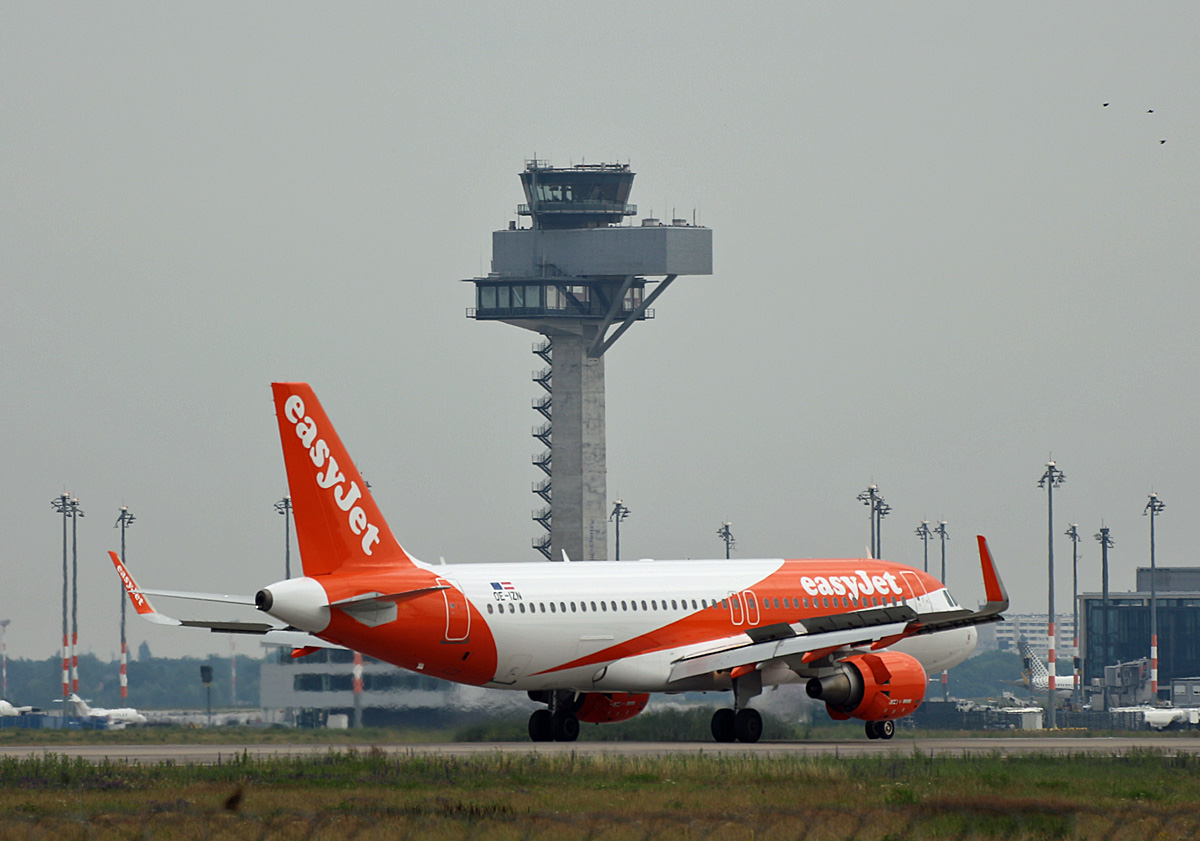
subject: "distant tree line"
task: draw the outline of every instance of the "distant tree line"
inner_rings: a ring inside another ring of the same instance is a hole
[[[79,655],[79,695],[93,706],[109,708],[124,706],[151,709],[203,709],[206,703],[205,687],[201,681],[200,665],[212,666],[212,703],[215,708],[258,707],[261,660],[242,655],[236,657],[236,698],[231,697],[231,669],[229,657],[187,658],[173,659],[152,657],[144,644],[138,659],[128,662],[128,696],[123,702],[120,697],[118,661],[103,661],[91,654]],[[45,660],[8,659],[8,701],[19,706],[31,706],[47,710],[57,709],[62,698],[61,657],[52,657]]]

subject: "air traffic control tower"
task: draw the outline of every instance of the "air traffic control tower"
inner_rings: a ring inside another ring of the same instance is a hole
[[[468,280],[476,286],[476,305],[467,315],[479,321],[499,321],[540,333],[544,338],[534,344],[534,352],[547,364],[532,377],[545,391],[532,404],[545,420],[532,433],[547,448],[532,460],[546,475],[532,489],[545,502],[532,516],[548,533],[533,540],[533,546],[551,560],[607,560],[607,519],[604,354],[633,323],[654,317],[650,306],[679,275],[712,274],[712,231],[677,218],[666,224],[648,217],[636,225],[626,221],[638,213],[628,201],[635,173],[625,164],[583,164],[560,169],[533,159],[520,175],[527,203],[518,206],[517,216],[529,218],[528,228],[514,220],[507,229],[494,232],[491,271],[487,276]]]

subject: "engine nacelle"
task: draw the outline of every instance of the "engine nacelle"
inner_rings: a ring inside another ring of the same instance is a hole
[[[576,714],[578,721],[592,723],[610,723],[628,720],[639,714],[648,703],[649,694],[612,693],[592,693],[584,693]]]
[[[824,677],[811,679],[806,686],[807,695],[825,702],[830,716],[838,721],[853,717],[868,721],[896,719],[910,715],[923,701],[928,679],[921,663],[911,656],[900,652],[886,651],[878,654],[872,653],[852,655],[840,661],[834,674]]]

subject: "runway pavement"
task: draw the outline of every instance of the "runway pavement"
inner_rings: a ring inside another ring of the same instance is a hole
[[[578,756],[754,756],[768,758],[811,755],[856,757],[886,755],[890,753],[955,756],[989,754],[1015,755],[1040,754],[1063,755],[1082,754],[1119,755],[1135,750],[1158,751],[1169,754],[1200,754],[1200,739],[1156,736],[1088,737],[1041,736],[1000,738],[896,739],[888,741],[817,741],[741,743],[690,742],[462,743],[435,743],[287,745],[283,744],[255,745],[102,745],[0,746],[0,757],[22,757],[52,754],[98,761],[106,759],[151,764],[167,761],[179,763],[218,763],[244,753],[257,757],[318,755],[333,751],[381,749],[393,754],[450,757],[467,757],[500,753],[516,755],[552,755],[573,753]]]

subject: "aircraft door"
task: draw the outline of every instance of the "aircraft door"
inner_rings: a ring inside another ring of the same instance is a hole
[[[443,642],[464,642],[468,640],[470,627],[470,612],[466,597],[455,581],[439,578],[435,582],[440,586],[444,586],[448,588],[441,591],[444,599],[446,610],[446,627]]]
[[[732,625],[739,626],[745,623],[745,613],[743,607],[742,597],[740,593],[730,593],[727,598],[729,607],[729,613]]]
[[[744,595],[746,610],[746,620],[748,625],[758,625],[759,621],[759,611],[757,598],[752,590],[745,590]]]

